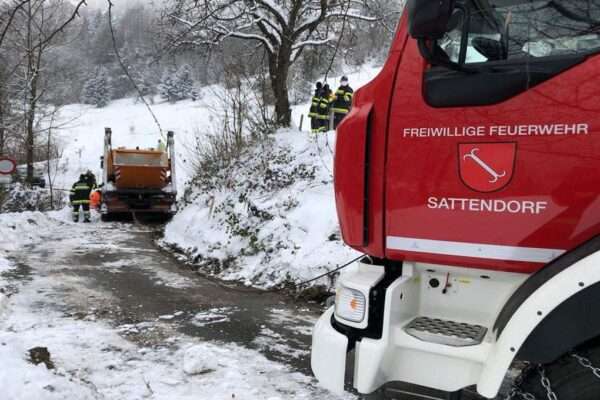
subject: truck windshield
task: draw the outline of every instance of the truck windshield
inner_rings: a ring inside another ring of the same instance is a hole
[[[600,50],[600,0],[536,1],[484,0],[469,0],[466,7],[454,17],[454,26],[438,44],[453,62],[476,63],[534,57],[565,56],[577,54],[589,54]],[[461,49],[464,59],[460,61]]]

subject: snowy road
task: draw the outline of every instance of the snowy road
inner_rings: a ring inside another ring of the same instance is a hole
[[[10,296],[9,308],[0,314],[0,358],[8,368],[0,368],[0,384],[9,400],[46,399],[229,399],[335,399],[331,394],[317,387],[309,369],[310,333],[319,309],[306,305],[300,305],[281,295],[228,286],[201,277],[179,264],[170,255],[156,249],[151,228],[121,224],[75,225],[52,218],[39,235],[41,239],[24,247],[14,246],[7,255],[16,267],[0,274]],[[50,372],[43,364],[33,368],[23,357],[29,348],[48,347],[56,368]],[[410,399],[416,398],[395,391],[385,398]],[[27,220],[26,224],[39,224],[33,220]]]
[[[291,304],[282,296],[237,288],[228,288],[187,271],[154,246],[151,233],[147,228],[115,224],[71,225],[57,221],[56,226],[45,230],[42,243],[15,249],[7,255],[17,267],[2,274],[11,294],[9,307],[0,319],[0,359],[9,360],[8,367],[0,369],[0,384],[10,400],[75,398],[82,399],[223,399],[230,398],[255,399],[331,399],[332,395],[316,387],[308,369],[310,331],[316,314],[313,310]],[[33,369],[23,358],[27,350],[38,346],[49,348],[56,369],[49,372],[43,364]]]

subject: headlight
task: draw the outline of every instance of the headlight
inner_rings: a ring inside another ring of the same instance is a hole
[[[366,298],[360,291],[344,287],[339,287],[336,294],[336,298],[335,311],[336,315],[345,320],[352,322],[358,323],[364,320],[366,308]]]

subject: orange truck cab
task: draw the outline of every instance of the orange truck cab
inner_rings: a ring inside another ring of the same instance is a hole
[[[576,351],[592,351],[594,340],[600,337],[600,320],[594,307],[600,300],[600,84],[600,2],[584,0],[554,1],[492,0],[408,0],[387,61],[378,77],[355,93],[353,109],[338,129],[335,160],[335,189],[337,209],[344,242],[367,256],[339,280],[335,306],[326,311],[313,331],[312,368],[322,385],[341,393],[348,382],[360,393],[371,393],[396,381],[443,391],[450,398],[459,398],[462,390],[473,385],[481,396],[495,398],[511,365],[539,365],[535,380],[579,359],[564,359]],[[600,380],[587,396],[573,397],[573,389],[555,387],[551,393],[561,399],[600,399]],[[346,368],[352,369],[351,383],[345,380]],[[529,375],[519,380],[530,385]]]

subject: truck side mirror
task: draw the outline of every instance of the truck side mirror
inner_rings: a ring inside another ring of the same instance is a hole
[[[408,0],[407,5],[409,24],[409,32],[412,37],[416,39],[427,40],[434,40],[441,39],[448,30],[448,25],[454,9],[456,0]]]

